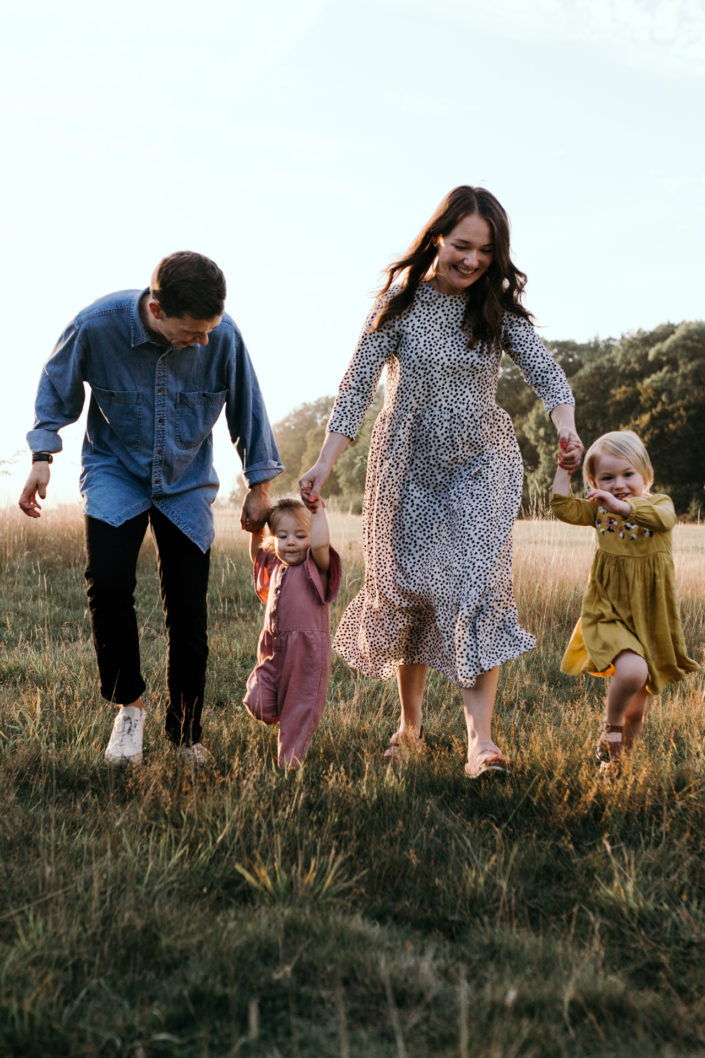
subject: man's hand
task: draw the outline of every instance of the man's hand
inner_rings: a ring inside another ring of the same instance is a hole
[[[245,497],[241,512],[241,528],[251,533],[261,530],[264,525],[270,505],[270,482],[266,481],[252,486]]]
[[[48,462],[38,462],[33,465],[20,497],[19,502],[20,509],[28,516],[34,518],[40,517],[41,506],[37,500],[37,496],[45,500],[47,487],[50,480],[50,466]]]

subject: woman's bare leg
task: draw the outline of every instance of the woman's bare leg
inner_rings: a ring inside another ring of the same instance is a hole
[[[491,724],[495,698],[499,675],[499,665],[491,670],[479,674],[473,687],[462,690],[468,738],[468,761],[472,760],[480,747],[486,744],[492,747]]]
[[[422,725],[423,699],[428,670],[428,666],[417,664],[402,664],[397,671],[397,678],[401,707],[401,714],[399,730],[400,739],[411,741],[420,735]]]

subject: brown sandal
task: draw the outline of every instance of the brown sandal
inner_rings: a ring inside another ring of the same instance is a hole
[[[596,756],[601,765],[613,765],[621,761],[622,753],[623,725],[610,724],[605,720],[599,735],[596,747]]]

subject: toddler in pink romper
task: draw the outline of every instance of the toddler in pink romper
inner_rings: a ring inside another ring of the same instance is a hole
[[[258,644],[257,663],[248,680],[244,704],[253,717],[267,724],[279,723],[278,744],[278,764],[283,767],[297,767],[304,759],[325,707],[331,663],[329,604],[337,596],[341,578],[341,563],[338,553],[330,546],[328,525],[323,503],[312,513],[299,499],[285,498],[276,502],[268,513],[267,524],[272,535],[263,547],[263,530],[251,534],[250,554],[253,561],[255,590],[266,606],[264,625]]]

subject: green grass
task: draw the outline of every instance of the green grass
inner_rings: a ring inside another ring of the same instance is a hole
[[[9,512],[2,516],[3,625],[0,634],[0,782],[0,1056],[214,1056],[536,1058],[609,1055],[648,1058],[705,1055],[705,792],[703,678],[698,675],[666,693],[650,714],[642,743],[620,779],[601,783],[591,759],[604,688],[598,679],[572,680],[559,672],[560,654],[577,614],[590,558],[590,534],[544,521],[517,525],[516,585],[522,622],[539,637],[539,649],[504,668],[500,685],[495,735],[517,764],[511,780],[470,782],[463,776],[464,732],[459,693],[436,676],[428,682],[428,754],[401,767],[386,766],[381,752],[397,720],[395,688],[359,677],[334,658],[328,708],[304,769],[286,775],[275,768],[275,732],[253,722],[239,703],[253,660],[262,612],[252,590],[244,541],[224,519],[213,556],[210,603],[211,655],[204,739],[215,756],[215,770],[204,779],[178,767],[160,732],[164,703],[164,640],[152,546],[146,544],[140,566],[138,607],[150,707],[143,768],[115,773],[101,759],[114,712],[99,698],[86,612],[80,519],[48,513],[34,525]],[[702,656],[705,529],[684,525],[674,535],[686,639]],[[334,515],[333,534],[345,561],[345,584],[333,621],[359,585],[358,522]]]

